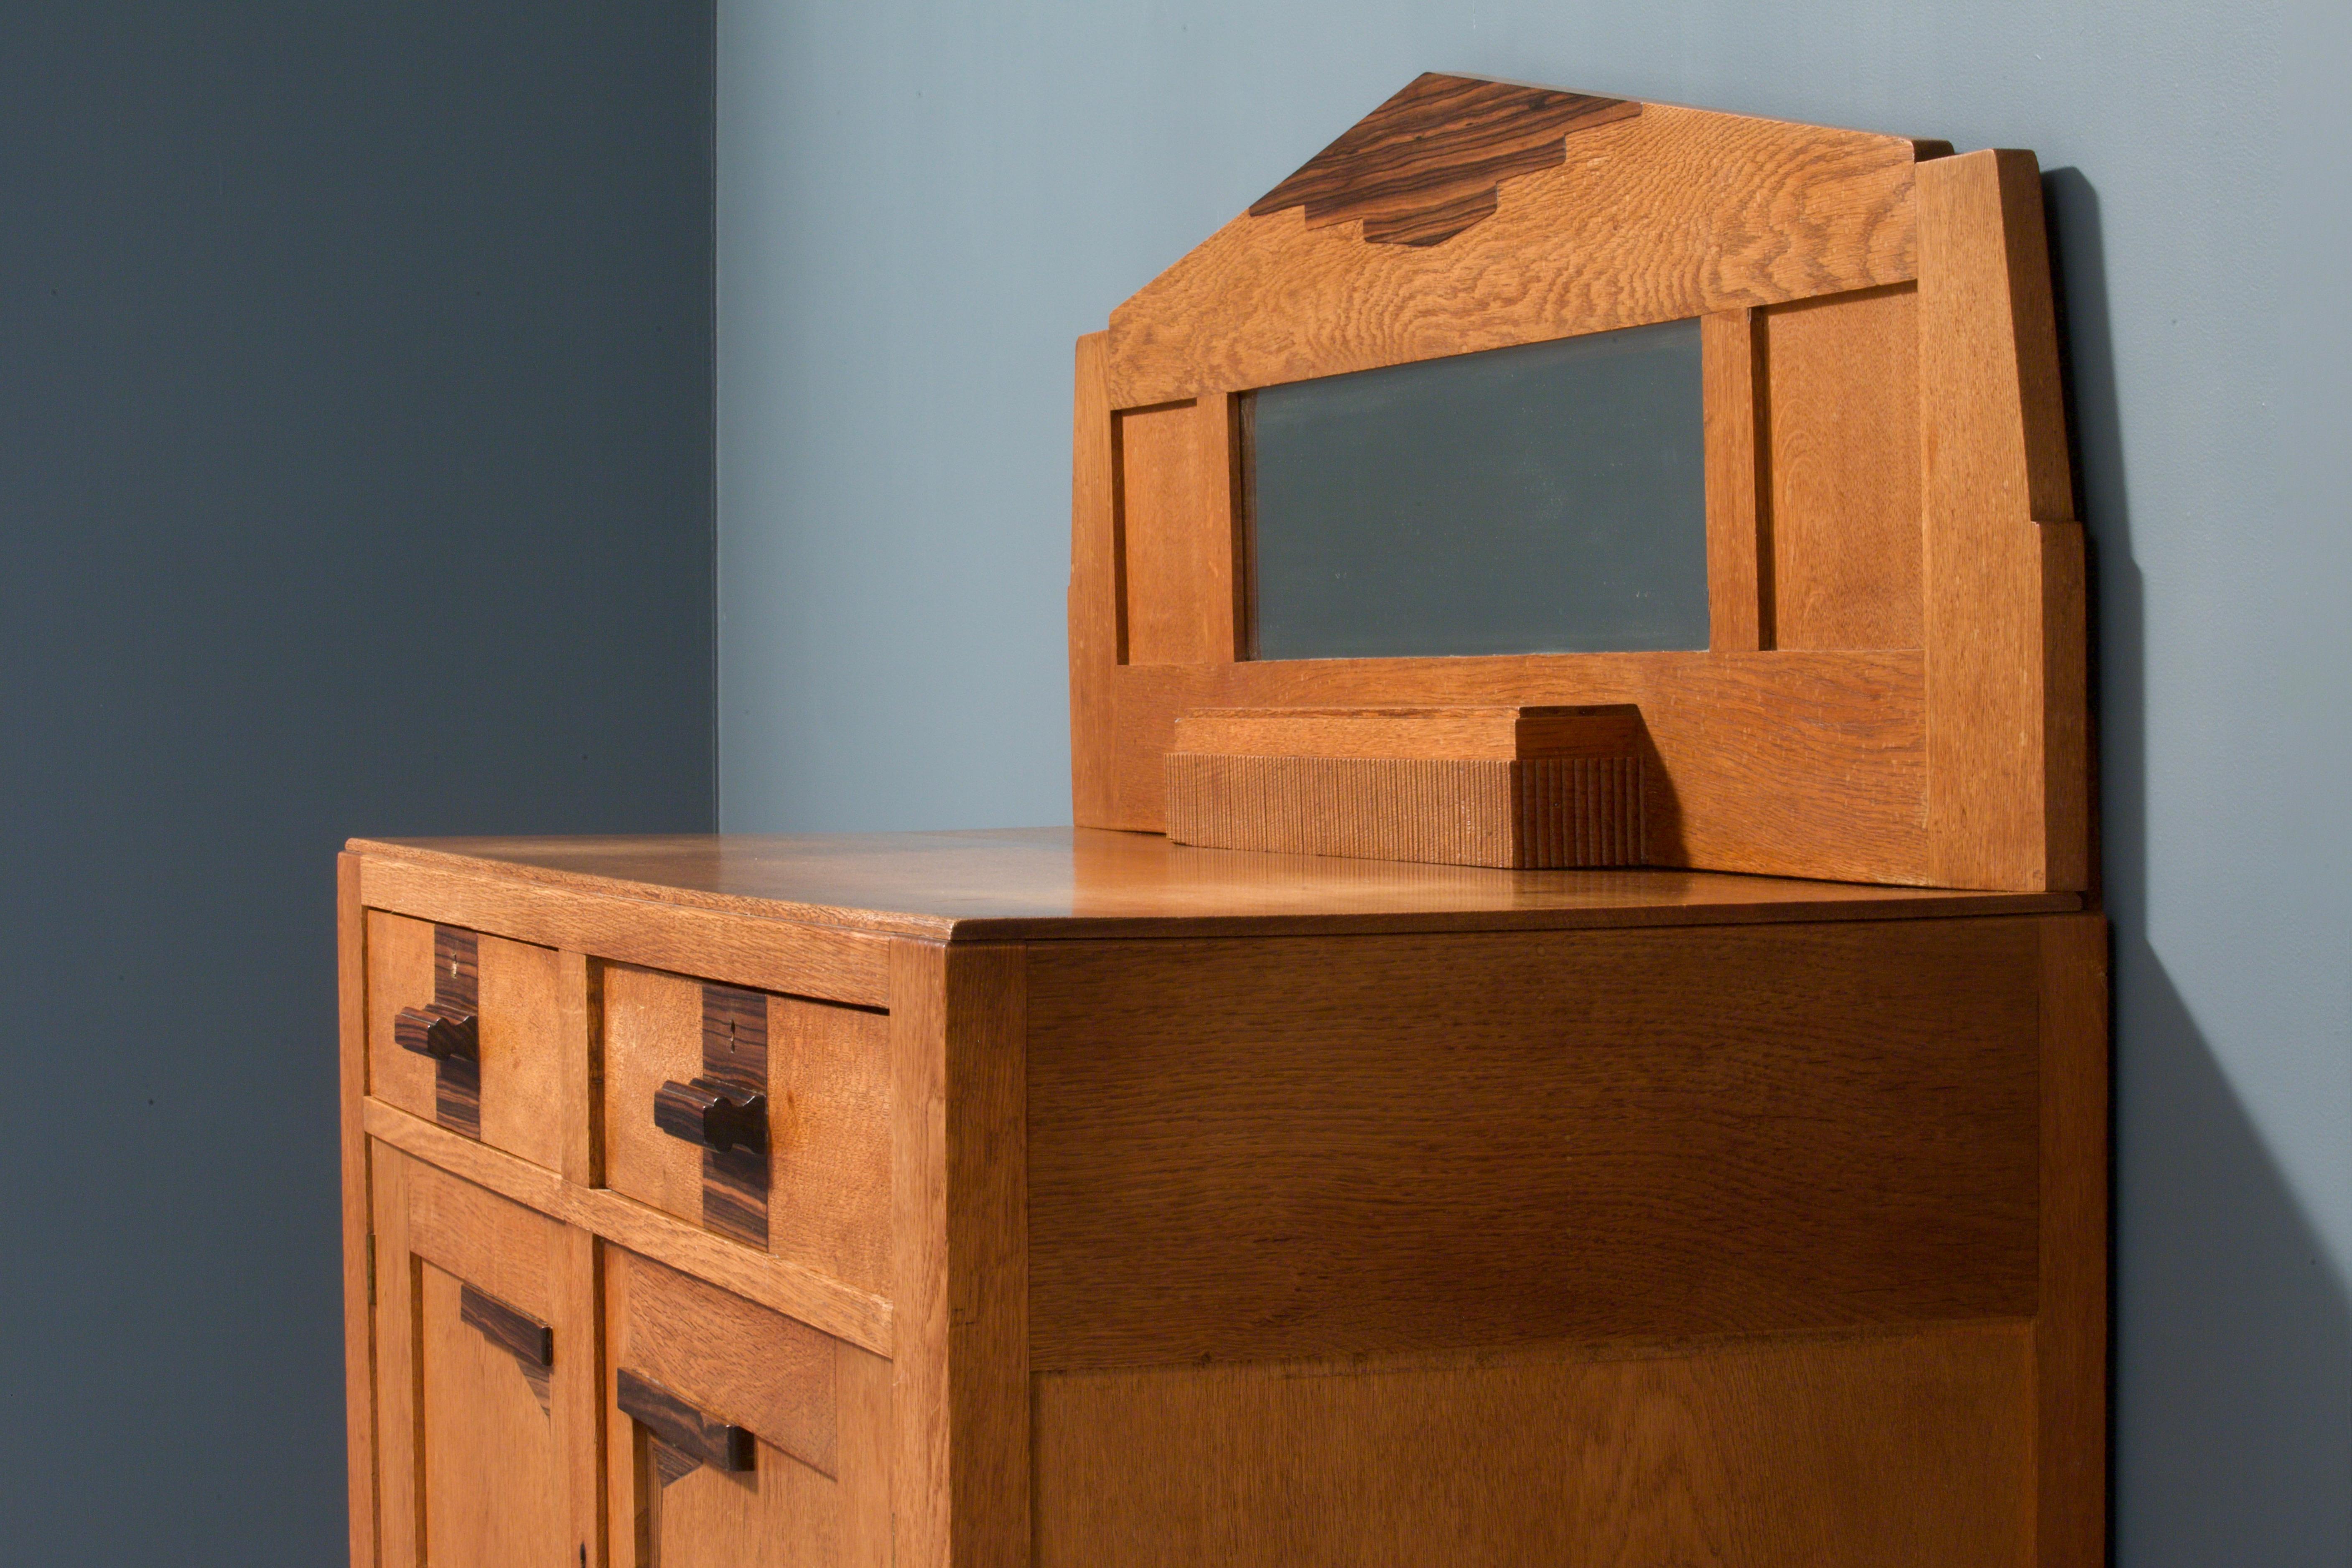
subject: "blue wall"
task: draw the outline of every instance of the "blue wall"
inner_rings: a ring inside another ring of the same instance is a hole
[[[228,0],[81,0],[6,6],[0,49],[0,1560],[13,1565],[334,1563],[344,1554],[331,858],[348,834],[708,828],[713,824],[709,11],[604,0],[277,4]]]
[[[2352,1251],[2352,703],[2346,289],[2346,26],[2340,5],[2022,4],[1981,0],[1874,8],[1688,0],[1601,6],[1585,0],[1207,0],[1129,5],[722,0],[719,8],[719,696],[723,821],[731,829],[853,829],[1067,821],[1064,637],[1071,339],[1420,69],[1448,69],[2040,153],[2063,259],[2099,605],[2106,854],[2118,964],[2117,1522],[2126,1564],[2329,1563],[2352,1559],[2352,1373],[2345,1274]]]

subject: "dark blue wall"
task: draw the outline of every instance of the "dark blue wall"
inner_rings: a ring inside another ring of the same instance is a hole
[[[331,856],[348,834],[709,829],[714,821],[711,388],[711,19],[707,7],[579,0],[76,3],[0,6],[0,1559],[13,1564],[330,1563],[343,1551]]]

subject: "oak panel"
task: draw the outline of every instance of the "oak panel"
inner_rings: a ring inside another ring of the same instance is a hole
[[[1124,585],[1125,662],[1182,663],[1232,660],[1242,627],[1235,526],[1235,437],[1231,397],[1212,393],[1196,400],[1120,413],[1115,422],[1121,582]]]
[[[595,1413],[600,1364],[595,1322],[593,1243],[587,1236],[391,1150],[379,1147],[373,1159],[378,1295],[375,1313],[381,1562],[401,1568],[457,1562],[494,1568],[566,1568],[602,1557]],[[492,1297],[499,1315],[520,1314],[546,1326],[551,1355],[541,1363],[484,1333],[466,1307],[472,1291]],[[438,1135],[479,1150],[462,1136],[434,1127]],[[482,1151],[525,1169],[537,1169],[511,1155]]]
[[[894,948],[890,995],[894,1217],[896,1253],[892,1499],[899,1563],[929,1568],[1015,1568],[1029,1562],[1028,1258],[1024,1044],[1026,1037],[1024,950],[1010,946],[956,947],[908,942]]]
[[[385,852],[594,886],[601,876],[671,878],[677,900],[709,899],[714,910],[819,908],[845,920],[856,910],[929,912],[867,915],[959,943],[1183,935],[1286,935],[1874,920],[2079,910],[2080,895],[1934,889],[1669,869],[1523,872],[1189,848],[1151,835],[1096,829],[1034,828],[807,837],[665,836],[578,841],[473,839],[398,847]],[[1836,705],[1843,719],[1867,723],[1867,692]]]
[[[2030,1314],[2036,1296],[2038,951],[2031,921],[1990,921],[1648,932],[1051,945],[1029,956],[1029,1358],[1037,1369],[1354,1354],[1593,1336],[1723,1334]]]
[[[812,1568],[888,1568],[893,1560],[889,1505],[890,1363],[618,1247],[605,1250],[607,1359],[614,1372],[604,1411],[608,1531],[614,1568],[656,1568],[660,1564],[805,1564]],[[708,1420],[745,1427],[758,1439],[749,1468],[731,1473],[671,1449],[620,1407],[616,1387],[623,1370],[656,1382]]]
[[[1785,300],[1910,279],[1916,268],[1911,185],[1914,149],[1908,141],[1645,102],[1638,115],[1575,131],[1560,164],[1503,180],[1493,216],[1437,247],[1364,243],[1361,221],[1316,226],[1299,207],[1234,219],[1111,313],[1108,370],[1112,405],[1129,407]]]
[[[376,1525],[374,1371],[372,1326],[373,1246],[370,1157],[362,1120],[367,1087],[367,917],[361,903],[358,858],[345,853],[337,859],[337,929],[339,986],[339,1131],[346,1409],[345,1413],[348,1533],[353,1568],[372,1568],[376,1560]]]
[[[2081,529],[2074,518],[2038,165],[2029,153],[1984,151],[1922,165],[1921,395],[1925,461],[1929,872],[1936,882],[1956,886],[2079,889],[2089,885],[2088,743]]]
[[[793,1260],[765,1256],[609,1190],[580,1188],[535,1165],[491,1149],[378,1100],[364,1107],[364,1126],[368,1136],[514,1201],[697,1276],[840,1338],[886,1354],[892,1343],[892,1304],[887,1299],[861,1291]]]
[[[593,890],[518,868],[491,875],[450,858],[400,854],[397,847],[354,839],[351,846],[362,856],[362,900],[369,907],[646,967],[690,973],[729,984],[868,1005],[881,1002],[887,943],[869,934],[798,921],[790,909],[733,910],[755,919],[727,919],[722,911],[665,897],[667,890],[612,877]],[[502,840],[515,846],[535,844],[551,851],[596,840]]]
[[[1716,653],[1754,652],[1772,647],[1773,596],[1769,485],[1758,430],[1767,407],[1760,311],[1738,307],[1701,317],[1701,342],[1710,628],[1709,651]]]
[[[1036,1563],[1040,1568],[1167,1568],[1211,1563],[1242,1568],[1410,1568],[1434,1563],[1509,1568],[1545,1563],[1804,1564],[1809,1568],[2020,1568],[2033,1561],[2032,1452],[2016,1435],[2032,1405],[2032,1352],[2021,1326],[2006,1325],[1857,1339],[1706,1347],[1607,1358],[1571,1352],[1429,1365],[1342,1363],[1037,1375]]]
[[[1776,648],[1821,650],[1920,647],[1923,613],[1917,289],[1903,286],[1774,308],[1760,313],[1765,331],[1773,640]]]
[[[653,1121],[655,1096],[665,1081],[688,1081],[702,1073],[702,984],[684,977],[620,965],[604,965],[604,1178],[611,1190],[696,1226],[703,1223],[703,1149],[658,1130]]]

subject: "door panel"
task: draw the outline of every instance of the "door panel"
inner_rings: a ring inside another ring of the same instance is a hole
[[[600,1561],[593,1238],[378,1144],[373,1147],[381,1543],[385,1568],[577,1568]]]
[[[614,1568],[745,1568],[768,1564],[884,1568],[890,1563],[889,1472],[890,1363],[647,1259],[608,1246],[603,1255],[608,1373],[604,1385]]]

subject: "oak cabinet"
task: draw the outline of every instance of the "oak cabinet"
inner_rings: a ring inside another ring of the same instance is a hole
[[[2104,922],[2074,895],[1854,887],[1681,871],[1510,872],[1188,848],[1151,836],[1071,830],[845,838],[354,842],[342,868],[354,1563],[803,1565],[1550,1563],[1608,1543],[1627,1562],[2044,1565],[2096,1562],[2104,1451]],[[380,1025],[428,989],[416,957],[457,931],[479,954],[480,1129],[441,1117]],[[494,1142],[501,1049],[543,1051],[524,1131]]]

